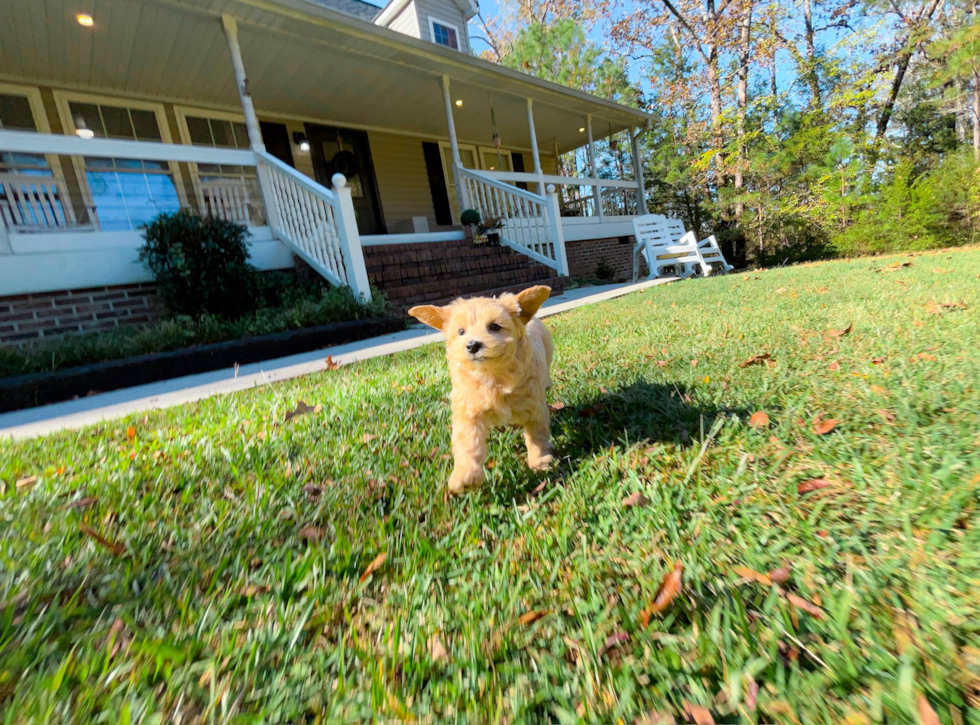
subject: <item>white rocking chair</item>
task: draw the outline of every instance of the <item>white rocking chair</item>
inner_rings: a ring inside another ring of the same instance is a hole
[[[56,177],[14,173],[1,173],[0,178],[0,223],[12,232],[56,232],[100,229],[94,205],[86,205],[89,220],[89,224],[78,224],[67,189],[63,182]]]
[[[662,272],[665,267],[671,267],[679,271],[678,277],[685,278],[695,275],[694,266],[703,264],[696,241],[679,242],[672,238],[667,225],[667,220],[663,215],[649,214],[633,218],[634,235],[637,243],[634,249],[633,262],[634,271],[633,278],[636,282],[639,268],[638,255],[643,254],[650,272],[648,279],[654,279],[662,276]]]
[[[705,275],[709,274],[714,271],[712,266],[717,266],[724,272],[731,272],[733,268],[723,256],[715,236],[711,235],[704,240],[698,241],[693,231],[689,232],[685,231],[683,223],[680,219],[668,218],[666,222],[672,239],[679,243],[687,244],[695,243],[698,249],[698,253],[701,258],[700,264]]]

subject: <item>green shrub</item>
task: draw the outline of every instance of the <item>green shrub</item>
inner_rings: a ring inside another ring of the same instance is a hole
[[[159,214],[144,230],[145,243],[138,257],[152,270],[167,310],[173,314],[195,316],[206,314],[235,318],[256,309],[256,270],[248,263],[247,228],[216,217],[203,217],[186,209],[173,213]]]
[[[605,258],[604,258],[599,261],[594,270],[595,277],[601,280],[609,280],[613,278],[615,274],[615,270],[611,267]]]
[[[361,303],[349,288],[324,286],[311,291],[311,284],[296,283],[294,274],[280,273],[277,277],[260,283],[289,296],[295,293],[283,291],[291,288],[307,295],[302,298],[295,298],[286,306],[260,309],[234,320],[208,315],[195,317],[179,316],[142,328],[124,328],[106,333],[63,338],[48,345],[24,349],[0,348],[0,377],[55,370],[145,354],[174,350],[192,345],[226,341],[346,321],[383,316],[389,312],[390,306],[380,292],[373,289],[371,303]],[[269,275],[260,275],[260,281]]]

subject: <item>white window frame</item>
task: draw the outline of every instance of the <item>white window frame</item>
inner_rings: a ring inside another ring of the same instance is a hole
[[[463,52],[463,39],[459,27],[456,25],[430,15],[428,16],[430,35],[430,41],[433,43],[449,49]],[[434,28],[435,24],[454,30],[456,34],[457,44],[457,48],[435,42],[435,32]]]
[[[239,113],[213,110],[187,106],[173,106],[181,145],[193,146],[187,122],[187,116],[242,123],[246,123],[244,115]],[[192,186],[199,205],[203,203],[200,174],[198,163],[188,163]]]
[[[69,103],[73,102],[100,104],[155,112],[162,143],[173,143],[168,122],[163,104],[116,96],[56,90],[53,92],[59,116],[65,135],[75,135],[76,130]],[[71,156],[72,162],[85,204],[94,207],[94,202],[86,173],[84,158],[80,156]],[[178,164],[174,162],[168,162],[168,167],[173,179],[181,208],[189,205],[183,180]]]
[[[28,100],[35,125],[38,133],[50,134],[51,130],[39,88],[35,86],[30,86],[0,82],[0,93],[11,95],[18,95],[25,96]],[[54,177],[64,183],[65,179],[59,156],[46,153],[45,157]]]
[[[477,163],[477,170],[489,170],[485,167],[483,155],[485,151],[496,154],[498,150],[494,147],[489,147],[462,143],[457,145],[461,151],[466,150],[472,151]],[[446,151],[452,149],[449,141],[440,140],[438,144],[440,149],[440,157],[442,161],[445,182],[448,192],[453,184],[454,178],[451,166],[448,164]],[[513,167],[512,153],[523,153],[522,151],[501,147],[499,150],[502,155],[508,155],[511,159],[511,166]],[[453,213],[453,224],[459,224],[458,214]],[[452,200],[449,207],[453,207]]]

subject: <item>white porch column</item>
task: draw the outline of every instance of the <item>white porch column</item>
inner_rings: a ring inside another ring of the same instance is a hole
[[[533,111],[533,100],[527,97],[527,111],[529,127],[530,141],[535,174],[539,176],[538,194],[544,196],[546,192],[536,135]]]
[[[588,144],[589,176],[594,179],[598,178],[594,140],[592,124],[592,114],[587,114],[586,121]],[[603,217],[601,191],[601,187],[597,186],[593,186],[593,196],[596,209],[596,216],[602,224]]]
[[[549,214],[557,269],[560,276],[569,276],[569,271],[562,224],[559,198],[554,184],[548,184],[547,189],[547,206]]]
[[[339,236],[341,249],[348,285],[356,295],[366,302],[371,301],[371,292],[352,200],[352,192],[344,175],[337,173],[331,179],[339,201],[340,213],[335,216],[340,232]]]
[[[442,79],[442,86],[453,164],[453,176],[459,205],[460,213],[469,208],[468,197],[464,188],[459,170],[462,166],[459,150],[454,120],[453,107],[450,91],[450,80],[448,74],[443,74]]]
[[[634,171],[638,187],[637,198],[638,214],[644,215],[649,214],[645,196],[645,186],[643,172],[643,165],[640,150],[639,141],[651,130],[652,122],[648,120],[644,129],[637,134],[631,133],[634,164]]]
[[[251,147],[253,151],[266,151],[249,90],[238,37],[237,20],[229,14],[222,14],[222,22],[232,60],[233,67]]]

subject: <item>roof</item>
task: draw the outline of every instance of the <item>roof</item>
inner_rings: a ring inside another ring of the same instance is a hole
[[[9,3],[0,31],[0,73],[8,80],[25,79],[34,84],[106,92],[237,112],[241,109],[220,15],[235,16],[252,98],[258,114],[440,139],[448,136],[441,80],[448,77],[453,100],[463,101],[453,112],[460,143],[492,144],[491,106],[497,121],[497,131],[505,146],[519,151],[530,148],[526,101],[532,99],[539,149],[564,151],[585,145],[585,117],[591,114],[597,137],[647,123],[648,114],[366,22],[307,0],[104,0],[93,13],[95,24],[86,30],[73,21],[77,0]],[[42,29],[25,35],[24,28]]]
[[[373,22],[374,20],[383,9],[379,6],[360,0],[306,0],[309,2],[319,6],[337,11],[368,22]]]

